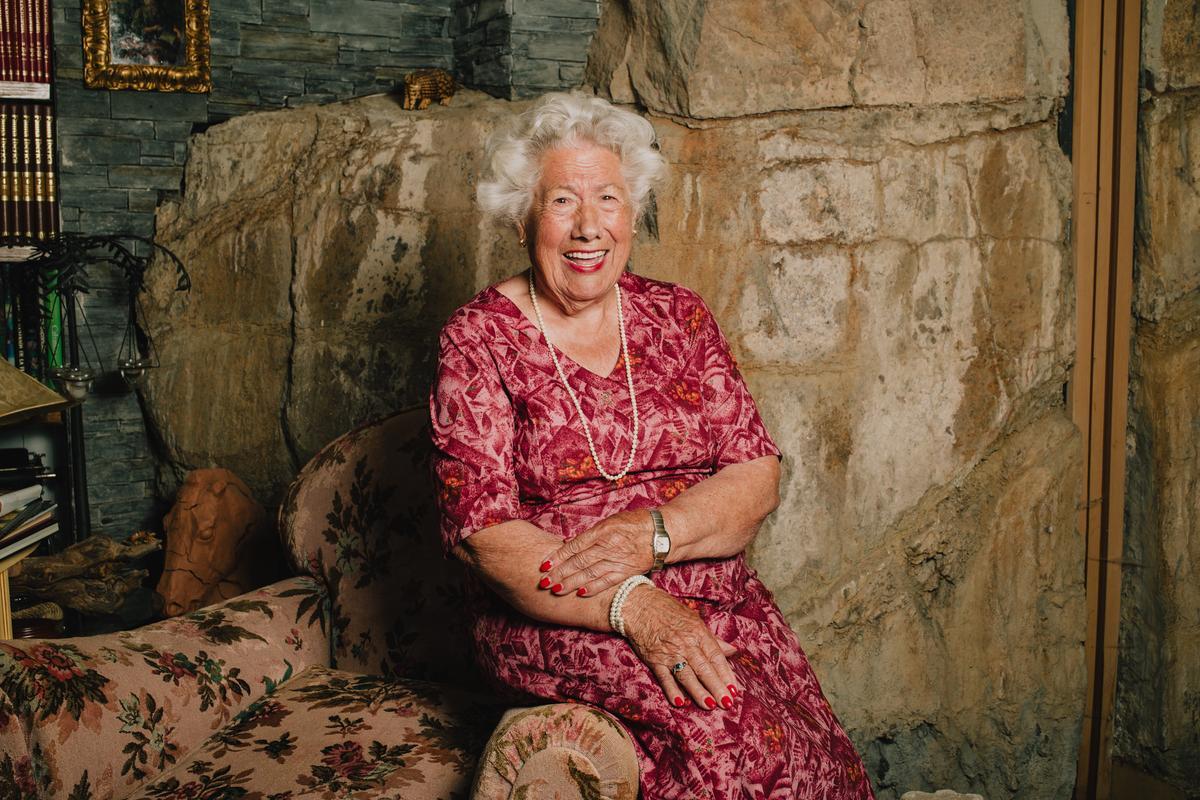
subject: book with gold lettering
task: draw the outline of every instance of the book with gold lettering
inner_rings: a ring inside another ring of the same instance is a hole
[[[25,98],[48,99],[51,73],[50,0],[0,0],[0,96]]]
[[[52,109],[46,104],[9,101],[0,101],[0,235],[45,239],[59,231],[59,214],[54,172],[53,126],[54,120]]]

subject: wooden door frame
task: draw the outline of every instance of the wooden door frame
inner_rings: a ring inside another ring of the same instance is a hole
[[[1086,541],[1085,581],[1088,610],[1086,637],[1087,688],[1075,791],[1075,800],[1108,800],[1111,780],[1113,713],[1120,601],[1126,459],[1125,452],[1130,344],[1141,4],[1132,0],[1076,0],[1073,51],[1072,157],[1074,181],[1073,248],[1076,283],[1077,350],[1068,389],[1068,407],[1084,438],[1085,470],[1077,524]]]

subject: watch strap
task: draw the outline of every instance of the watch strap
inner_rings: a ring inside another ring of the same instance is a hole
[[[650,509],[650,514],[653,520],[654,530],[651,544],[654,560],[650,572],[656,572],[662,569],[664,565],[666,556],[669,551],[670,545],[670,536],[666,529],[661,512],[657,509]],[[660,537],[665,537],[667,544],[667,550],[659,550],[658,545]]]

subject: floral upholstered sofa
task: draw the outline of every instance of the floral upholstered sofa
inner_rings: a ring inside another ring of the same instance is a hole
[[[511,708],[475,674],[462,614],[462,568],[441,556],[427,468],[426,411],[416,408],[362,426],[338,438],[314,457],[292,484],[279,514],[279,527],[296,576],[211,607],[131,631],[76,639],[0,641],[0,798],[159,798],[277,800],[300,797],[429,800],[572,798],[631,800],[637,796],[638,767],[631,741],[619,723],[598,709],[570,704]]]

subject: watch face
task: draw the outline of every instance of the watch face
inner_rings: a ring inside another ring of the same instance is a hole
[[[670,547],[670,540],[669,536],[659,534],[654,536],[653,543],[655,553],[664,554],[668,552]]]

